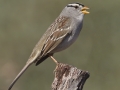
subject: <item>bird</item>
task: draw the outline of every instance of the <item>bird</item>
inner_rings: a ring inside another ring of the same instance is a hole
[[[57,64],[59,63],[53,56],[54,53],[59,52],[63,50],[64,50],[70,46],[75,42],[79,35],[83,25],[83,19],[85,14],[89,14],[90,13],[86,10],[90,9],[84,5],[80,3],[70,3],[66,5],[60,14],[55,20],[48,28],[46,31],[42,36],[39,41],[34,48],[28,60],[23,68],[15,78],[11,84],[10,85],[8,89],[8,90],[12,90],[11,89],[16,82],[20,77],[27,69],[31,64],[35,63],[36,66],[43,62],[45,60],[49,57]]]

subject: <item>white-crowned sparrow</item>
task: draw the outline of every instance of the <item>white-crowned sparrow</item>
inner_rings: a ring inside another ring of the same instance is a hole
[[[16,77],[11,84],[8,90],[10,90],[15,83],[19,78],[32,63],[35,63],[37,65],[39,64],[49,57],[50,57],[55,61],[53,62],[58,63],[53,57],[54,52],[55,53],[63,50],[70,46],[78,37],[79,34],[82,28],[84,14],[88,14],[89,12],[85,10],[90,9],[86,7],[82,4],[78,3],[71,3],[73,4],[68,4],[63,10],[55,21],[54,21],[43,35],[39,41],[36,45],[28,60],[26,64],[19,74]]]

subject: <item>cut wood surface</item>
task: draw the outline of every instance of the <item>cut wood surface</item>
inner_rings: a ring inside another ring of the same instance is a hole
[[[59,63],[58,62],[58,66],[57,64],[55,71],[54,69],[55,76],[54,80],[52,84],[52,90],[82,90],[84,84],[87,78],[89,78],[89,76],[90,76],[88,71],[85,71],[78,69],[77,68],[67,64]]]

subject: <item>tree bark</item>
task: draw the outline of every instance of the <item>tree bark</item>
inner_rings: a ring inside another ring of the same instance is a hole
[[[82,90],[84,84],[87,78],[89,78],[89,76],[90,76],[88,71],[85,71],[78,69],[77,68],[67,64],[58,63],[58,66],[57,64],[55,71],[54,69],[55,76],[54,80],[52,84],[52,90]]]

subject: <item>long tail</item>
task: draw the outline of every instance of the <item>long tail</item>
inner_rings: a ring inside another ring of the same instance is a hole
[[[8,90],[12,90],[11,89],[16,82],[20,77],[27,69],[32,63],[27,63],[19,73],[10,85],[8,89]]]

